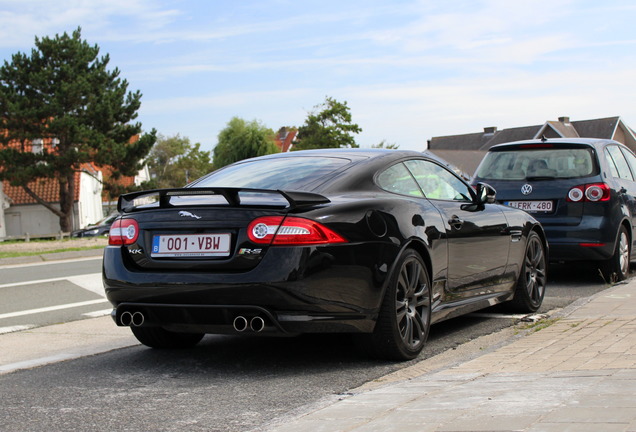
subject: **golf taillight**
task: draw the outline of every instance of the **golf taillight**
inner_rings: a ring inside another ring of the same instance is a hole
[[[346,239],[320,223],[307,219],[295,217],[270,216],[255,219],[248,225],[248,236],[251,241],[258,244],[269,244],[277,246],[288,245],[288,246],[299,245],[313,245],[339,243],[347,243]]]
[[[571,202],[591,202],[608,201],[610,198],[610,189],[608,185],[604,183],[594,183],[592,184],[588,184],[576,186],[569,190],[567,197],[567,200]]]
[[[137,221],[133,219],[117,219],[111,226],[109,233],[109,245],[129,245],[135,243],[139,234],[139,227]]]

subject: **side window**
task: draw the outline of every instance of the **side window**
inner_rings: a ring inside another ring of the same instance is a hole
[[[636,176],[636,157],[633,153],[628,150],[624,149],[621,149],[626,159],[631,170],[633,176]]]
[[[616,178],[620,177],[615,163],[607,148],[604,151],[610,170],[612,177]]]
[[[468,185],[451,172],[441,166],[429,161],[421,160],[411,160],[404,163],[413,175],[427,198],[432,199],[463,201],[470,201],[471,194]]]
[[[398,163],[385,170],[378,176],[377,181],[378,186],[387,191],[400,194],[420,197],[424,197],[417,183],[407,168],[402,163]]]
[[[632,181],[634,180],[630,170],[628,164],[619,147],[614,145],[612,145],[605,148],[605,151],[608,156],[609,161],[611,166],[613,161],[614,167],[611,167],[612,173],[615,177],[617,176],[623,179]]]

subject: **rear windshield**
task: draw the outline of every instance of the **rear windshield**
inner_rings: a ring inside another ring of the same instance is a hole
[[[264,159],[248,161],[220,169],[192,184],[193,187],[233,187],[290,190],[301,190],[321,179],[328,179],[334,172],[351,163],[351,160],[345,158],[325,157],[288,157],[273,159]]]
[[[476,177],[481,179],[502,180],[521,180],[529,178],[571,178],[586,177],[597,174],[591,149],[585,148],[549,148],[551,149],[491,151],[486,154],[476,173]]]

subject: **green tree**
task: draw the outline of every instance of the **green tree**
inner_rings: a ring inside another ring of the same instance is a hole
[[[218,142],[213,151],[213,159],[214,167],[218,169],[229,164],[245,159],[280,152],[275,143],[275,135],[273,131],[255,120],[249,122],[237,117],[235,117],[230,120],[225,128],[218,134]]]
[[[387,149],[399,149],[399,145],[398,145],[395,143],[388,144],[386,140],[382,140],[381,142],[375,145],[371,145],[373,146],[370,148]]]
[[[342,103],[330,97],[326,97],[325,102],[314,107],[314,111],[309,114],[303,126],[299,127],[297,140],[292,150],[299,150],[323,148],[355,148],[359,147],[355,142],[355,138],[350,134],[357,134],[363,130],[356,124],[352,123],[352,117],[346,101]]]
[[[34,199],[59,217],[61,231],[72,230],[73,203],[76,189],[75,173],[82,169],[82,164],[91,162],[99,166],[109,166],[114,180],[123,175],[135,175],[142,166],[142,161],[156,140],[154,130],[141,136],[141,123],[132,123],[137,116],[141,95],[140,91],[128,92],[128,82],[120,78],[118,69],[108,70],[109,55],[98,57],[100,47],[90,45],[81,38],[81,28],[69,35],[65,33],[54,37],[35,38],[35,46],[30,55],[18,52],[0,68],[0,169],[0,178],[22,188]],[[59,184],[59,207],[37,195],[31,186],[39,179],[55,179]]]
[[[156,188],[173,188],[180,187],[212,171],[211,152],[201,150],[199,143],[192,145],[187,137],[181,137],[177,135],[170,137],[164,137],[160,135],[147,158],[147,162],[151,177],[151,183],[144,185]]]

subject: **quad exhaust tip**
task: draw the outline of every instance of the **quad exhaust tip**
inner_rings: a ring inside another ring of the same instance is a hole
[[[265,327],[265,320],[260,316],[255,316],[248,320],[245,316],[239,315],[233,321],[233,327],[236,332],[243,332],[249,329],[250,330],[257,333],[263,331]],[[134,327],[138,327],[143,325],[145,321],[145,317],[143,313],[139,311],[132,312],[130,311],[125,311],[121,313],[119,320],[122,326]]]
[[[238,316],[233,320],[233,325],[234,329],[238,332],[242,332],[248,329],[248,322],[246,318],[243,316]]]
[[[143,313],[138,311],[134,312],[126,311],[121,314],[120,319],[120,323],[124,326],[136,326],[134,327],[142,326],[145,320]]]
[[[265,322],[262,317],[258,316],[254,316],[250,321],[250,327],[252,331],[256,332],[260,332],[264,329],[265,325]]]
[[[265,322],[263,318],[259,316],[252,317],[249,321],[245,316],[239,315],[234,319],[233,324],[235,331],[240,332],[247,331],[245,330],[249,329],[257,333],[262,331],[265,327]]]

